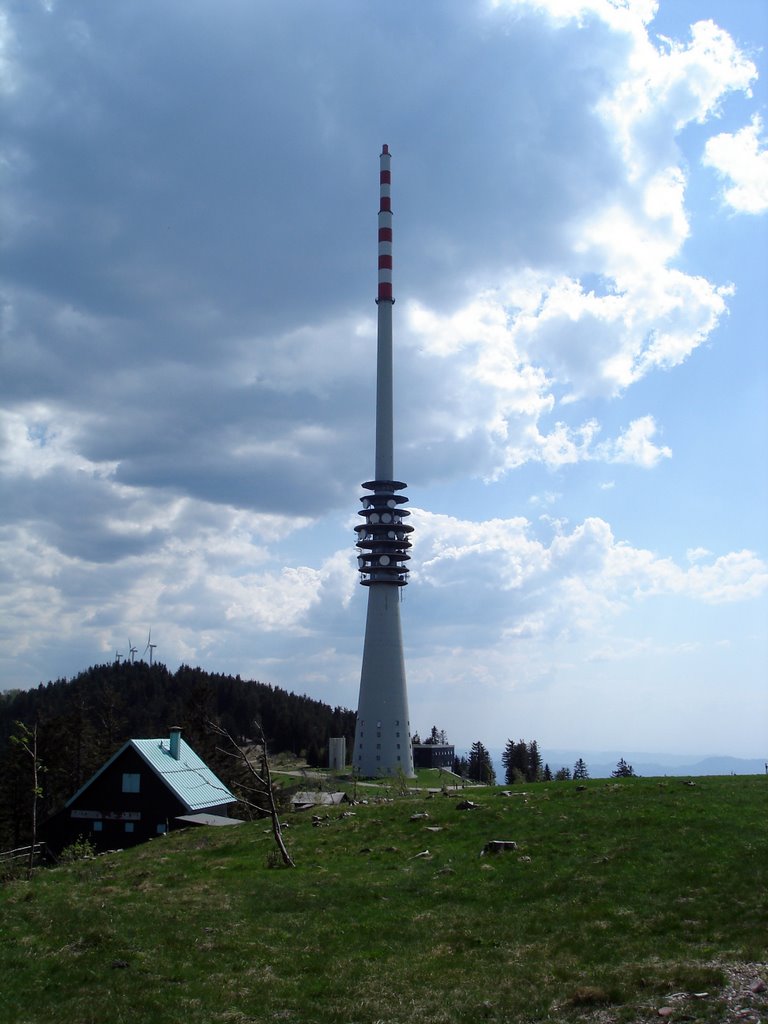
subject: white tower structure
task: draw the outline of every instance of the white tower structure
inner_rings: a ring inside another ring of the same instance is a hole
[[[375,479],[361,484],[368,493],[361,498],[363,523],[356,526],[360,583],[368,588],[368,605],[353,758],[353,766],[361,776],[414,775],[400,613],[401,588],[407,584],[411,526],[404,522],[409,513],[403,506],[408,500],[401,493],[407,485],[394,478],[393,432],[392,257],[392,230],[390,154],[386,144],[380,156],[380,204],[378,218],[378,305]]]

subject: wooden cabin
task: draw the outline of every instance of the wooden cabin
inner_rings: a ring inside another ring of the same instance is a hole
[[[234,795],[181,737],[181,729],[172,728],[168,737],[153,739],[130,739],[69,799],[62,810],[48,820],[43,829],[45,840],[50,850],[56,854],[79,838],[85,838],[98,850],[110,850],[135,845],[174,829],[196,823],[205,824],[238,823],[228,816],[229,806],[237,801]]]

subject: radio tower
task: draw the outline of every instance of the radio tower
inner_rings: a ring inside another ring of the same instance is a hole
[[[353,759],[353,765],[362,776],[392,775],[402,772],[407,778],[414,776],[400,614],[401,588],[407,584],[411,526],[403,521],[410,513],[402,507],[408,499],[400,493],[407,485],[394,479],[393,456],[392,281],[392,218],[390,194],[390,152],[385,144],[380,155],[380,205],[378,217],[378,305],[375,479],[361,484],[368,493],[361,498],[363,523],[356,526],[360,583],[368,588],[368,605]]]

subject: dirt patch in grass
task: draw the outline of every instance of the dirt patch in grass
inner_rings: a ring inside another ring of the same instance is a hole
[[[768,962],[754,963],[719,964],[713,965],[723,971],[727,979],[725,986],[719,996],[724,1004],[725,1015],[722,1019],[722,1024],[758,1024],[768,1018]]]

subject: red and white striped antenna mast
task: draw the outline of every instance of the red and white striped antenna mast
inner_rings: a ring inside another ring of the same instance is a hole
[[[393,375],[392,334],[392,307],[394,303],[392,279],[393,263],[392,249],[393,237],[391,199],[391,158],[388,147],[385,143],[380,156],[380,196],[378,218],[378,291],[376,300],[378,308],[377,356],[376,444],[375,455],[375,469],[376,481],[393,480]]]

